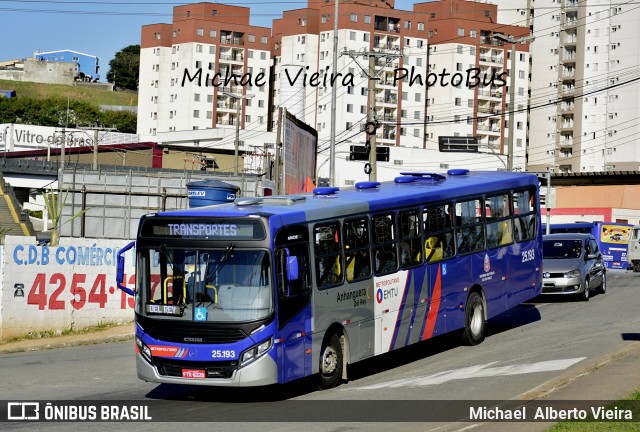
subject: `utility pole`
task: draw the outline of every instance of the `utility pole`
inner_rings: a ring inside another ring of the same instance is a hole
[[[280,195],[282,191],[281,190],[280,180],[281,172],[280,166],[281,162],[281,133],[282,125],[283,109],[281,106],[278,110],[277,129],[277,133],[275,147],[275,194]]]
[[[546,215],[546,234],[550,234],[550,227],[551,219],[550,210],[551,188],[551,172],[552,168],[548,167],[546,175],[547,185],[547,190],[545,199]]]
[[[376,85],[376,81],[379,80],[378,73],[375,68],[377,58],[388,58],[387,63],[398,58],[402,57],[402,53],[398,52],[371,51],[367,52],[345,50],[342,54],[348,54],[368,77],[368,112],[365,130],[367,137],[365,148],[368,153],[369,161],[364,168],[365,174],[369,174],[369,181],[377,181],[377,160],[376,131],[379,126],[379,122],[377,118],[375,98]],[[368,58],[368,71],[364,70],[357,61],[357,56]]]
[[[509,117],[508,134],[509,134],[508,147],[507,171],[513,171],[514,132],[515,110],[515,94],[516,90],[515,86],[516,78],[516,51],[515,40],[511,40],[512,45],[511,56],[510,85]]]
[[[376,135],[377,124],[376,119],[375,92],[377,78],[375,72],[375,61],[376,59],[374,55],[369,55],[368,89],[368,102],[369,108],[366,126],[367,126],[367,142],[365,147],[369,152],[369,181],[377,181],[377,158]]]
[[[330,137],[330,165],[329,186],[335,186],[335,151],[336,144],[335,140],[336,134],[336,116],[337,94],[337,90],[336,85],[332,85],[331,103],[331,114]],[[335,0],[334,15],[334,31],[333,54],[333,59],[332,64],[333,70],[333,74],[337,74],[338,40],[338,24],[339,4],[339,0]]]

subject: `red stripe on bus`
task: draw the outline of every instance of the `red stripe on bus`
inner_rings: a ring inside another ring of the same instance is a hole
[[[435,282],[434,287],[431,303],[429,309],[425,326],[424,331],[422,336],[422,340],[428,339],[432,337],[438,313],[441,299],[441,267],[439,264]]]

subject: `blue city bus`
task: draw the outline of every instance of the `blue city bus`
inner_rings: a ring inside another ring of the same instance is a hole
[[[480,344],[485,336],[485,321],[538,295],[541,288],[542,233],[540,229],[538,178],[532,174],[507,172],[474,172],[458,168],[445,173],[403,173],[392,182],[358,182],[353,188],[319,187],[309,194],[235,199],[235,203],[150,214],[141,219],[135,243],[136,268],[135,289],[122,285],[124,263],[123,248],[118,259],[118,287],[135,296],[136,358],[138,377],[150,382],[219,386],[251,386],[284,383],[314,374],[319,388],[331,388],[347,378],[347,365],[459,329],[468,345]]]
[[[593,235],[603,256],[606,269],[626,269],[630,267],[627,257],[629,242],[632,233],[633,225],[628,223],[601,221],[587,222],[579,221],[571,223],[554,223],[550,224],[550,234],[561,233],[587,233]],[[542,224],[543,234],[546,233],[546,224]]]

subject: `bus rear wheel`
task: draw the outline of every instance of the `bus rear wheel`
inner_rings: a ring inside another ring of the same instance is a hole
[[[476,292],[472,292],[468,297],[465,310],[465,325],[463,333],[463,338],[466,343],[470,345],[478,345],[484,340],[485,336],[484,332],[485,328],[485,307],[481,295]]]
[[[640,272],[640,261],[634,261],[633,264],[633,271],[636,272]]]
[[[339,337],[335,334],[334,334],[324,341],[321,351],[320,362],[318,388],[323,389],[328,389],[336,386],[341,382],[343,367],[343,355],[342,348]]]

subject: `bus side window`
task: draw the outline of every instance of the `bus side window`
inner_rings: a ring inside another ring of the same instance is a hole
[[[401,242],[400,243],[400,251],[401,267],[404,269],[414,267],[422,263],[422,239],[421,224],[419,221],[419,211],[416,209],[399,213],[399,222]]]
[[[458,231],[458,248],[460,254],[475,252],[485,248],[485,235],[484,231],[482,199],[475,199],[456,203],[456,217],[460,225]]]
[[[371,275],[371,258],[370,249],[369,226],[368,218],[364,217],[359,219],[346,220],[344,224],[345,272],[346,280],[350,282],[366,278]]]
[[[455,247],[451,208],[451,204],[442,204],[423,209],[423,215],[425,239],[424,245],[425,249],[425,259],[429,262],[433,262],[448,258],[455,255]]]
[[[392,214],[378,215],[373,218],[374,237],[375,247],[374,245],[375,267],[375,271],[377,275],[387,274],[393,272],[398,268],[397,251],[397,240],[395,230],[395,215],[391,213]]]
[[[513,214],[514,214],[515,238],[516,242],[522,242],[536,237],[536,208],[534,204],[534,195],[531,190],[522,190],[520,191],[515,191],[512,196]]]
[[[489,248],[495,248],[499,246],[503,246],[513,242],[511,218],[510,199],[508,193],[494,196],[488,196],[485,201],[486,205],[486,217],[487,239],[487,244]]]
[[[342,247],[340,241],[340,227],[338,222],[327,224],[319,224],[314,228],[315,242],[316,268],[316,277],[318,288],[325,288],[337,285],[341,283],[343,278],[342,261]]]

